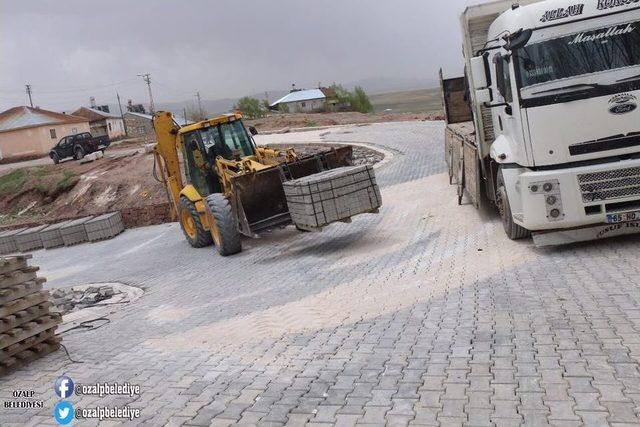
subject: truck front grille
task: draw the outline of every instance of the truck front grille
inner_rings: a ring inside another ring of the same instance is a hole
[[[599,172],[578,175],[579,182],[583,200],[585,202],[605,201],[630,197],[640,195],[640,167],[629,168]]]

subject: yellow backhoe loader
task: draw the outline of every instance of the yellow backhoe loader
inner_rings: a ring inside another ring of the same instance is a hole
[[[202,247],[214,244],[221,256],[226,256],[241,252],[241,235],[252,237],[263,230],[291,223],[283,186],[284,181],[308,176],[322,171],[352,164],[352,147],[342,147],[300,159],[293,149],[282,151],[256,145],[252,136],[257,133],[254,128],[246,129],[240,113],[228,114],[182,127],[177,124],[170,112],[158,112],[152,118],[158,142],[154,150],[155,159],[154,170],[157,178],[165,183],[172,207],[173,216],[178,218],[187,241],[194,247]]]

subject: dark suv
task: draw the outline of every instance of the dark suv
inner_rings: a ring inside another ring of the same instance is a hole
[[[108,136],[94,137],[88,132],[65,136],[51,149],[49,155],[55,164],[58,164],[60,160],[70,157],[80,160],[87,154],[97,151],[103,151],[109,146],[110,142]]]

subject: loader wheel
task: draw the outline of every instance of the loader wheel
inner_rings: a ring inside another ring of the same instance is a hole
[[[504,180],[501,169],[498,173],[497,183],[496,202],[502,221],[505,232],[511,240],[517,240],[530,237],[530,231],[514,222],[510,205],[504,183]]]
[[[184,197],[181,197],[179,203],[179,215],[181,227],[186,238],[190,245],[195,248],[199,248],[208,246],[212,244],[212,239],[211,235],[203,226],[194,203]]]
[[[220,192],[207,197],[205,201],[211,217],[210,232],[217,250],[221,256],[227,256],[239,253],[242,249],[240,232],[239,234],[237,219],[228,200]]]

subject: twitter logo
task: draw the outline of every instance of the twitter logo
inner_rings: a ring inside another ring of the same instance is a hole
[[[65,400],[58,402],[54,408],[54,417],[58,424],[63,425],[69,424],[73,420],[74,416],[74,409],[73,405],[69,402]]]

